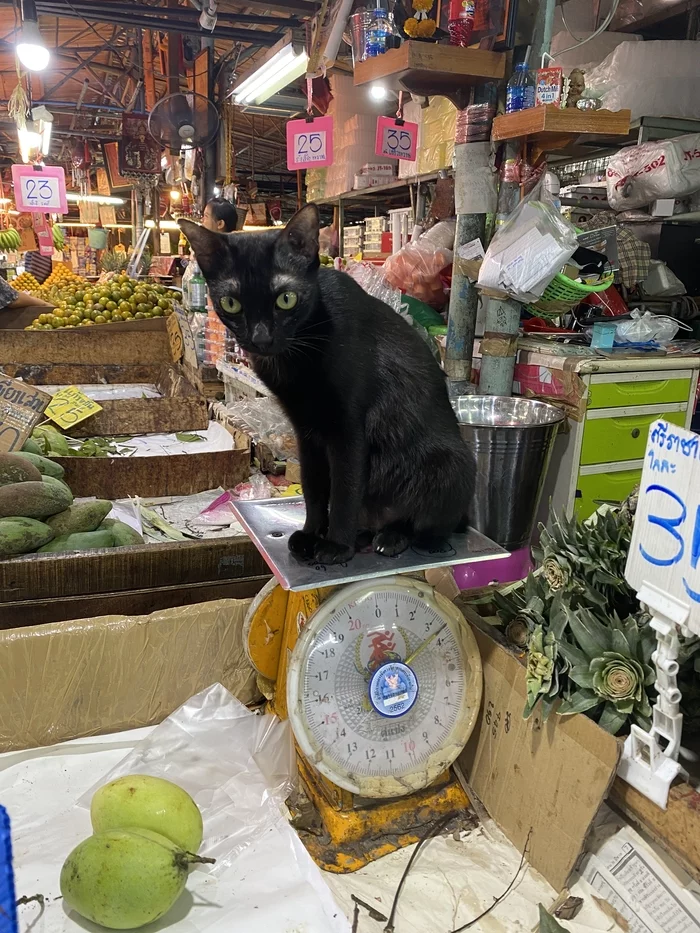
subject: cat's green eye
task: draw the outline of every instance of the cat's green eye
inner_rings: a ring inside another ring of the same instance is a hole
[[[220,298],[220,303],[223,311],[229,314],[235,314],[241,311],[241,303],[236,299],[228,297]]]
[[[287,291],[280,294],[277,298],[275,303],[277,307],[282,310],[290,310],[296,306],[298,299],[297,294],[291,291]]]

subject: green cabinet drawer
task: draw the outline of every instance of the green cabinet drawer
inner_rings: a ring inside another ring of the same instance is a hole
[[[580,520],[585,520],[600,506],[601,501],[610,502],[618,502],[624,500],[640,481],[642,472],[641,468],[630,470],[583,475],[579,475],[577,482],[576,496],[574,504],[574,512]]]
[[[622,416],[618,418],[601,418],[595,419],[587,418],[584,428],[580,462],[583,465],[642,459],[645,453],[649,426],[659,418],[679,426],[685,426],[686,411],[677,412]]]
[[[619,382],[591,382],[589,387],[588,408],[602,408],[652,404],[665,404],[677,402],[687,402],[690,394],[691,380],[687,378],[664,378],[659,380]]]

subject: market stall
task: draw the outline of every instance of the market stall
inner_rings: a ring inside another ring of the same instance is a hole
[[[0,5],[0,134],[0,933],[70,933],[79,929],[267,930],[314,933],[459,933],[463,930],[694,932],[699,926],[700,461],[696,415],[700,343],[697,265],[700,127],[697,9],[692,4],[575,0],[563,4],[454,0],[124,2],[25,0]]]

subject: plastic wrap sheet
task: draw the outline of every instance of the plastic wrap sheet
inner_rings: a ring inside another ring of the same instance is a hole
[[[250,600],[223,599],[139,616],[116,615],[0,631],[0,653],[3,659],[0,683],[0,751],[46,746],[78,737],[136,728],[160,722],[187,699],[214,682],[221,682],[243,703],[253,702],[258,696],[254,675],[243,648],[243,622]]]
[[[285,460],[289,457],[295,457],[297,452],[296,438],[291,424],[278,402],[271,397],[238,400],[234,405],[227,407],[227,421],[229,425],[247,434],[256,443],[263,443],[269,447],[274,457]]]
[[[280,812],[275,791],[289,779],[289,736],[274,736],[277,729],[288,731],[287,724],[274,726],[240,707],[218,687],[187,703],[177,713],[184,730],[178,744],[192,750],[196,763],[189,759],[183,767],[183,752],[172,747],[172,732],[165,743],[158,738],[159,728],[74,742],[28,753],[18,752],[0,757],[0,795],[12,817],[18,896],[42,893],[46,903],[40,917],[36,903],[20,908],[21,933],[77,933],[101,929],[68,912],[59,894],[59,868],[72,848],[91,833],[89,812],[77,802],[92,787],[101,785],[121,764],[131,767],[144,750],[149,750],[149,771],[157,766],[157,747],[180,756],[179,784],[193,790],[203,813],[208,842],[213,843],[211,816],[216,805],[229,830],[235,831],[240,855],[229,866],[199,867],[188,876],[187,889],[167,916],[149,929],[179,933],[271,933],[349,933],[350,926],[335,903],[319,871]],[[207,742],[202,743],[203,730],[210,734]]]
[[[603,106],[610,110],[631,109],[633,120],[643,116],[681,117],[695,119],[700,119],[700,98],[697,93],[697,86],[700,79],[700,60],[696,41],[646,41],[642,42],[622,42],[599,66],[586,73],[586,87],[597,95],[601,95]]]
[[[218,682],[193,696],[156,727],[119,762],[80,797],[78,805],[89,810],[93,795],[104,784],[131,774],[146,774],[168,780],[184,788],[196,802],[202,814],[205,838],[199,854],[216,859],[215,864],[204,868],[209,874],[220,875],[253,840],[276,823],[282,806],[292,790],[296,769],[295,755],[290,725],[273,715],[254,715]]]

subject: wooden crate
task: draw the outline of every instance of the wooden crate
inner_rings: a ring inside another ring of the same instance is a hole
[[[45,364],[47,360],[57,363],[98,364],[141,364],[149,362],[171,363],[172,357],[165,318],[158,318],[51,331],[27,331],[23,329],[39,314],[45,313],[47,308],[4,309],[0,315],[0,364]]]
[[[109,499],[125,498],[131,496],[152,497],[190,495],[219,487],[232,488],[249,477],[250,469],[250,448],[239,448],[233,450],[165,456],[133,457],[128,456],[87,458],[76,457],[54,458],[65,470],[65,480],[76,497],[94,496]]]
[[[96,437],[205,430],[209,424],[207,402],[189,378],[187,370],[179,364],[109,365],[48,363],[3,365],[3,370],[8,374],[34,385],[77,385],[154,384],[161,394],[160,398],[137,398],[100,400],[101,411],[63,432],[74,437]]]
[[[4,629],[88,617],[105,613],[140,613],[227,596],[241,598],[253,595],[269,577],[269,569],[249,538],[237,537],[181,542],[168,542],[64,554],[36,554],[0,561],[0,629]]]

